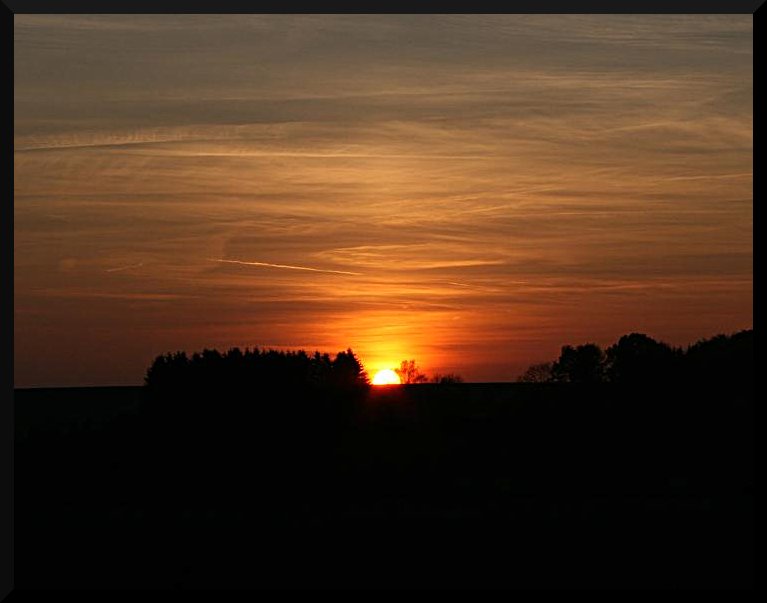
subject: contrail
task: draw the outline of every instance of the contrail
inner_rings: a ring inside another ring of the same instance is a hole
[[[330,270],[321,269],[309,267],[287,265],[250,261],[245,261],[221,259],[209,259],[209,261],[224,263],[230,263],[244,265],[260,266],[278,268],[326,273],[361,276],[362,273],[346,271]]]
[[[139,262],[141,263],[131,265],[123,266],[104,270],[107,272],[117,272],[143,266],[143,262]]]

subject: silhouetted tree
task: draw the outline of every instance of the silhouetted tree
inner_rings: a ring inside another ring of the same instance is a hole
[[[632,333],[621,337],[617,343],[609,347],[606,351],[606,375],[611,382],[637,384],[664,381],[671,378],[677,374],[682,354],[680,350],[675,350],[666,344],[655,340],[644,334]]]
[[[327,382],[329,380],[333,364],[328,353],[321,354],[316,350],[311,360],[309,372],[309,379],[311,383],[317,386]]]
[[[632,333],[623,336],[604,352],[594,343],[575,347],[564,346],[557,361],[532,365],[517,380],[521,382],[579,382],[583,383],[605,381],[633,385],[666,383],[693,386],[703,386],[712,385],[736,388],[740,391],[753,385],[754,373],[753,329],[748,329],[728,336],[721,334],[708,339],[703,339],[688,347],[686,351],[655,340],[643,333]]]
[[[604,380],[604,354],[600,347],[592,342],[575,347],[567,345],[562,347],[560,357],[552,366],[552,380],[559,382],[584,383],[596,383]]]
[[[333,362],[332,367],[333,380],[336,385],[349,388],[350,387],[365,386],[369,385],[369,378],[364,368],[361,363],[350,348],[343,352],[339,352]]]
[[[243,472],[257,466],[261,472],[275,471],[285,476],[292,472],[307,475],[329,455],[333,445],[354,419],[369,383],[364,367],[350,348],[333,357],[317,352],[310,356],[305,351],[241,350],[234,348],[224,353],[208,349],[188,357],[182,352],[158,356],[147,371],[141,418],[145,431],[142,437],[158,463],[151,473],[155,479],[153,487],[162,488],[169,497],[177,487],[170,483],[162,485],[162,476],[171,473],[190,488],[194,484],[194,471],[206,471],[206,479],[235,479],[225,487],[234,488]]]
[[[549,362],[544,363],[540,363],[532,365],[518,378],[518,382],[537,383],[547,382],[552,380],[552,373],[553,363]]]
[[[423,383],[428,381],[428,377],[418,369],[414,360],[403,360],[400,365],[400,368],[394,369],[403,384]]]
[[[149,368],[145,377],[145,385],[152,389],[161,389],[172,384],[173,381],[177,381],[188,377],[190,362],[185,353],[180,351],[172,354],[168,353],[157,357]]]
[[[191,425],[203,422],[213,430],[217,424],[223,429],[238,429],[242,425],[263,424],[280,420],[307,407],[309,400],[317,400],[318,394],[309,393],[366,385],[366,380],[363,367],[350,350],[340,354],[334,363],[327,354],[310,357],[303,351],[291,352],[265,351],[234,348],[223,354],[215,350],[206,349],[189,357],[183,352],[158,356],[148,369],[145,379],[146,391],[144,411],[153,415],[157,424],[176,431],[193,430]],[[292,403],[263,405],[254,403],[276,389]]]
[[[707,339],[703,339],[688,347],[684,359],[684,370],[686,377],[700,382],[730,384],[753,384],[755,375],[754,370],[754,353],[753,330],[744,330],[729,336],[720,335]]]

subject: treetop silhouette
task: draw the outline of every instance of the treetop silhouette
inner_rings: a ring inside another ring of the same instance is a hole
[[[250,386],[256,388],[278,385],[283,388],[292,389],[304,387],[325,388],[363,388],[369,385],[368,376],[362,364],[350,348],[337,354],[333,360],[327,353],[321,354],[318,350],[310,357],[304,350],[287,351],[247,349],[243,352],[238,348],[233,348],[223,353],[216,350],[205,349],[200,353],[196,352],[190,357],[184,352],[167,353],[156,357],[146,373],[145,384],[150,390],[173,388],[184,390],[209,387],[230,389]]]
[[[406,384],[423,383],[428,381],[428,377],[423,373],[420,370],[417,366],[414,360],[403,360],[398,369],[394,369],[400,379],[401,383]]]
[[[635,332],[625,335],[604,351],[594,342],[578,346],[564,345],[557,361],[532,365],[518,378],[520,382],[596,383],[606,382],[639,385],[682,380],[694,380],[701,383],[720,382],[747,382],[753,378],[753,329],[741,331],[730,336],[718,335],[710,339],[703,339],[683,350],[658,341],[644,334]]]

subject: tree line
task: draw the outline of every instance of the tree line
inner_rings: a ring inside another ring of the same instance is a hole
[[[594,342],[575,346],[565,345],[555,361],[531,365],[517,381],[536,383],[601,383],[606,382],[641,385],[646,383],[693,380],[701,382],[738,382],[753,379],[753,329],[738,332],[729,336],[721,334],[711,338],[700,340],[684,349],[672,346],[641,333],[633,333],[623,336],[615,343],[604,350]]]
[[[722,334],[696,342],[685,349],[671,346],[642,333],[631,333],[623,336],[614,344],[604,349],[592,342],[576,345],[564,345],[557,360],[532,365],[517,379],[522,383],[612,383],[637,384],[685,380],[710,381],[745,381],[753,378],[753,329],[748,329],[729,335]],[[335,357],[320,352],[263,350],[258,348],[241,350],[236,347],[223,353],[211,348],[189,355],[182,351],[157,356],[147,371],[145,385],[150,393],[174,391],[200,392],[211,387],[221,390],[279,387],[287,390],[338,391],[362,391],[370,385],[370,379],[361,362],[350,348],[337,353]],[[399,368],[394,369],[403,384],[433,383],[442,384],[462,383],[464,378],[454,373],[427,375],[420,370],[415,360],[402,360]]]
[[[242,350],[236,347],[224,352],[209,348],[189,355],[182,351],[157,356],[146,372],[142,411],[142,416],[157,428],[160,439],[164,438],[163,430],[176,430],[185,422],[190,433],[201,429],[219,434],[213,439],[226,440],[243,435],[254,424],[269,426],[273,433],[260,434],[263,441],[276,437],[281,429],[294,429],[298,422],[331,431],[350,422],[369,385],[369,378],[362,364],[351,349],[338,352],[334,357],[321,352],[263,350],[259,348]]]
[[[179,388],[196,390],[209,384],[215,384],[216,388],[252,385],[261,388],[271,385],[290,388],[343,389],[363,388],[369,384],[369,378],[362,364],[351,349],[339,352],[333,359],[326,353],[322,354],[318,351],[311,355],[304,350],[294,351],[261,350],[257,348],[243,351],[236,347],[222,353],[214,349],[205,349],[200,353],[196,352],[189,356],[183,351],[163,354],[155,358],[145,377],[145,385],[151,390],[175,389]]]

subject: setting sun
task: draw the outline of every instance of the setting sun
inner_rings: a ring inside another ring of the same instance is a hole
[[[375,385],[383,385],[400,384],[401,382],[399,377],[396,372],[390,369],[385,369],[377,372],[373,379],[372,383]]]

